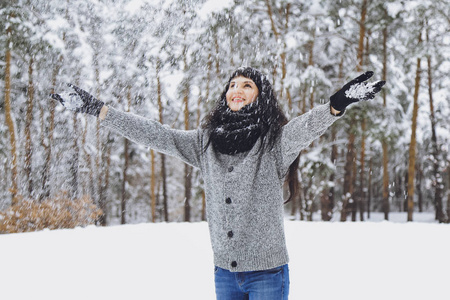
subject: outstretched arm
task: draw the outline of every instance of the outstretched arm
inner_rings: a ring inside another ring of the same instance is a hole
[[[315,139],[324,133],[327,128],[337,119],[336,116],[343,116],[347,106],[356,102],[369,100],[374,98],[384,85],[386,81],[379,81],[371,83],[366,82],[369,78],[373,76],[373,72],[369,71],[357,77],[345,85],[337,92],[330,97],[330,102],[316,107],[307,113],[293,119],[283,127],[283,131],[281,141],[281,158],[283,170],[286,170],[298,155],[300,151],[306,147]]]
[[[55,99],[68,109],[77,112],[87,113],[95,116],[102,120],[102,125],[114,130],[129,139],[137,143],[144,145],[162,153],[176,157],[193,166],[200,167],[200,158],[202,150],[202,139],[200,130],[176,130],[171,128],[156,121],[148,119],[129,113],[122,112],[105,106],[103,102],[98,100],[87,92],[71,84],[69,86],[73,88],[75,92],[69,93],[51,94],[51,98]]]
[[[202,150],[202,132],[199,130],[180,130],[174,129],[167,125],[163,125],[157,121],[149,119],[130,113],[119,111],[109,106],[105,119],[101,123],[101,125],[115,131],[130,140],[153,149],[159,152],[176,157],[193,166],[200,167],[200,161]]]
[[[333,109],[330,105],[330,102],[322,105],[318,105],[308,112],[297,117],[288,122],[283,128],[280,143],[280,159],[279,159],[281,170],[280,174],[284,174],[292,163],[297,157],[302,149],[306,148],[309,145],[326,131],[326,129],[343,115],[338,113],[333,113]]]

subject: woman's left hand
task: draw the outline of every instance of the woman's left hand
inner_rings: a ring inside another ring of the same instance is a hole
[[[379,92],[386,82],[384,81],[379,81],[371,83],[365,82],[375,74],[371,71],[368,71],[349,82],[343,86],[340,90],[330,97],[330,101],[331,107],[337,111],[341,112],[345,111],[346,107],[352,103],[357,102],[362,100],[364,101],[368,100],[373,99],[378,92]]]

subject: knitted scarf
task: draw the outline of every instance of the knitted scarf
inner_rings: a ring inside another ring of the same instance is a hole
[[[252,148],[258,139],[260,137],[263,125],[257,103],[253,103],[245,106],[238,111],[231,111],[228,107],[224,108],[219,117],[212,121],[210,140],[215,150],[223,154],[231,155],[248,151]]]

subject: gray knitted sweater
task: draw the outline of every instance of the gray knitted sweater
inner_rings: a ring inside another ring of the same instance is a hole
[[[159,152],[176,157],[191,165],[200,169],[205,185],[207,217],[214,256],[214,262],[216,266],[236,272],[270,269],[288,263],[288,255],[284,236],[283,188],[284,178],[290,165],[296,158],[301,150],[322,134],[338,118],[330,113],[330,104],[325,104],[316,107],[309,112],[293,119],[283,127],[281,136],[271,151],[258,154],[260,139],[249,152],[233,155],[226,155],[215,152],[212,146],[203,152],[203,148],[209,138],[203,129],[185,131],[173,129],[166,125],[129,113],[120,112],[110,107],[105,118],[101,124],[116,131],[128,139],[147,146]]]

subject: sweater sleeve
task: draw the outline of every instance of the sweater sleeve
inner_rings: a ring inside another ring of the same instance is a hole
[[[301,150],[305,148],[313,142],[317,138],[323,134],[329,126],[331,126],[335,121],[341,117],[341,115],[336,116],[330,113],[330,104],[326,103],[315,107],[310,111],[293,119],[284,126],[281,137],[280,146],[281,164],[278,166],[281,167],[280,173],[283,177],[286,174],[289,167],[299,154]]]
[[[126,138],[137,143],[144,145],[164,154],[176,157],[195,167],[200,167],[200,155],[202,150],[201,141],[201,134],[200,130],[177,130],[153,120],[144,118],[140,116],[130,113],[122,112],[108,106],[108,111],[106,117],[101,123],[101,125],[117,132]]]

